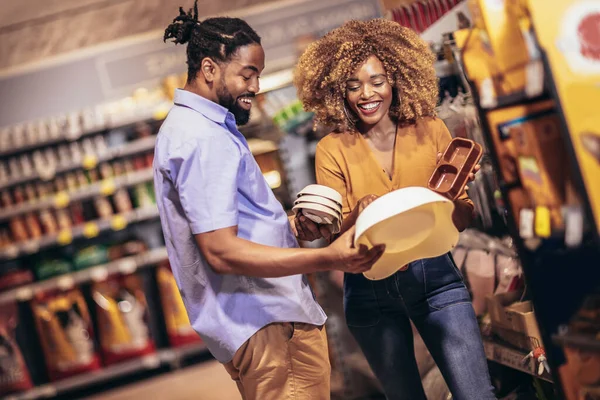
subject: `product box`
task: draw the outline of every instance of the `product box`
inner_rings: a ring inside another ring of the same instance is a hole
[[[541,336],[535,316],[532,303],[529,301],[519,302],[520,292],[509,292],[494,295],[487,298],[488,304],[488,309],[492,324],[492,332],[505,341],[521,349],[528,351],[532,350],[532,343],[536,341],[541,344]]]
[[[148,311],[146,299],[142,285],[142,280],[138,274],[111,276],[107,281],[95,283],[92,288],[92,296],[95,303],[98,323],[98,336],[104,364],[109,365],[129,359],[140,357],[155,352],[155,346],[148,325]]]
[[[32,381],[20,347],[17,341],[17,330],[20,323],[17,305],[15,301],[14,303],[3,304],[0,308],[0,397],[11,393],[28,390],[33,387]]]
[[[201,343],[201,339],[191,326],[183,301],[180,294],[174,277],[168,262],[164,262],[158,267],[156,272],[161,301],[166,325],[169,342],[171,346],[176,347],[194,343]]]
[[[95,348],[94,335],[90,314],[82,293],[79,288],[65,291],[52,291],[38,294],[31,303],[34,318],[40,340],[49,377],[51,381],[55,381],[83,373],[101,369],[99,358]]]

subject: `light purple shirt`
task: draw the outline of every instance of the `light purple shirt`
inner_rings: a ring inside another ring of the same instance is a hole
[[[299,275],[280,278],[256,278],[234,275],[219,275],[213,271],[197,247],[193,235],[238,225],[238,237],[260,244],[283,248],[298,247],[285,212],[265,180],[243,136],[237,129],[233,115],[223,107],[200,96],[184,90],[177,90],[174,101],[175,105],[162,125],[157,138],[154,162],[154,182],[161,223],[171,266],[193,327],[198,332],[215,358],[222,363],[229,362],[239,347],[261,328],[273,322],[300,322],[322,325],[326,319],[326,315],[318,304],[305,276]]]

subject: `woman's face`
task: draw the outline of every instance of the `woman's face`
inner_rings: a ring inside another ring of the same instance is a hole
[[[375,56],[370,56],[353,74],[347,82],[346,87],[346,100],[351,111],[359,118],[363,125],[371,126],[375,125],[385,117],[387,116],[392,102],[392,88],[387,79],[387,74],[381,61]]]

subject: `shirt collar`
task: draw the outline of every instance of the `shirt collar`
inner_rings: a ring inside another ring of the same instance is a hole
[[[229,111],[227,109],[216,103],[192,92],[181,89],[176,89],[174,99],[174,104],[192,109],[202,114],[213,121],[221,124],[225,123]]]

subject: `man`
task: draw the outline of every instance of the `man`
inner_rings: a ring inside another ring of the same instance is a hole
[[[248,122],[253,98],[259,90],[259,76],[264,67],[264,55],[259,36],[245,21],[232,18],[212,18],[199,22],[196,4],[187,14],[180,7],[180,14],[166,30],[164,40],[173,39],[176,44],[187,44],[188,81],[184,89],[176,91],[173,108],[161,127],[157,140],[154,165],[157,200],[170,262],[192,324],[216,359],[224,364],[245,400],[328,399],[330,369],[324,325],[326,316],[316,301],[305,276],[301,274],[334,269],[352,273],[365,272],[381,255],[384,248],[354,249],[352,230],[324,249],[299,249],[294,233],[302,240],[313,240],[327,233],[303,218],[290,221],[267,184],[236,124]]]

